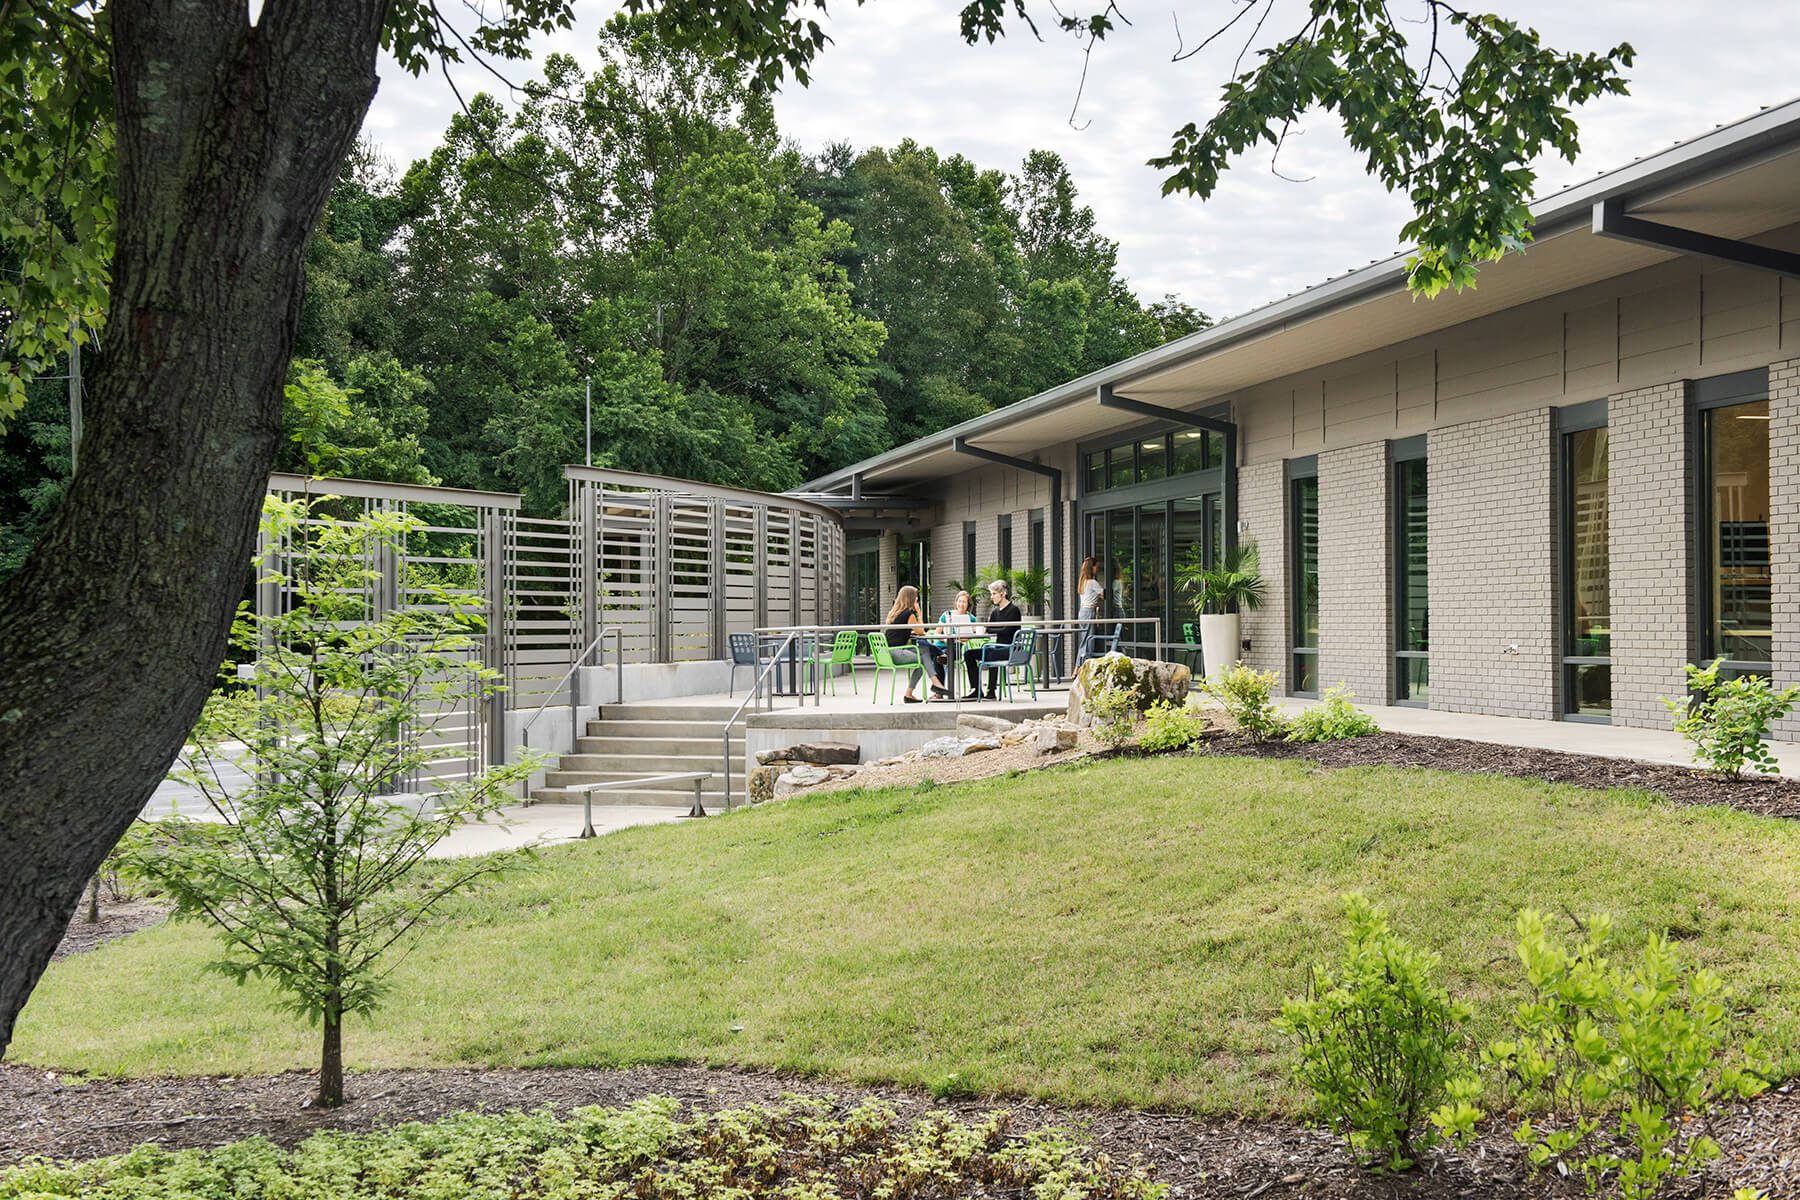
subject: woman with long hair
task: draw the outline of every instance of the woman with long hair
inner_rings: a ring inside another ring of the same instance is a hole
[[[932,679],[931,687],[935,694],[948,694],[938,682],[942,669],[942,652],[916,636],[925,632],[918,590],[914,585],[903,585],[899,590],[884,622],[892,659],[898,665],[921,664],[921,672],[908,674],[908,684],[904,699],[907,703],[919,703],[923,700],[914,693],[920,673],[931,673]]]
[[[1076,661],[1077,666],[1091,656],[1091,645],[1095,622],[1098,616],[1105,590],[1099,579],[1100,564],[1096,556],[1090,555],[1082,561],[1078,583],[1078,619],[1080,630],[1079,648]]]

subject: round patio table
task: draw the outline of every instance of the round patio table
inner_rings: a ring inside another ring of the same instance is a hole
[[[931,697],[929,685],[925,690],[926,702],[956,701],[959,695],[957,680],[958,672],[962,669],[964,650],[994,641],[993,636],[985,631],[974,633],[969,629],[981,629],[979,625],[958,627],[933,626],[913,640],[931,642],[946,652],[946,684],[950,692],[949,696],[935,700]]]

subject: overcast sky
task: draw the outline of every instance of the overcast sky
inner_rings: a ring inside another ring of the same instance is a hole
[[[1131,24],[1095,49],[1075,122],[1069,120],[1082,71],[1081,47],[1061,34],[1037,43],[1024,33],[994,46],[968,47],[956,35],[961,0],[835,0],[827,29],[834,40],[819,60],[810,89],[790,88],[776,102],[781,131],[810,150],[832,141],[888,146],[907,136],[990,167],[1016,170],[1027,149],[1043,146],[1062,154],[1103,232],[1120,242],[1122,270],[1144,297],[1173,292],[1218,318],[1240,313],[1392,252],[1409,212],[1370,177],[1324,115],[1313,117],[1283,151],[1275,175],[1267,152],[1254,152],[1236,163],[1211,201],[1160,196],[1160,173],[1144,165],[1182,124],[1207,118],[1238,49],[1223,39],[1211,50],[1176,64],[1176,11],[1188,43],[1235,12],[1235,0],[1119,0]],[[1495,0],[1484,6],[1538,28],[1548,44],[1564,49],[1603,50],[1624,39],[1639,52],[1628,97],[1604,99],[1577,111],[1584,152],[1578,165],[1544,164],[1541,194],[1800,94],[1791,50],[1793,8],[1783,3],[1734,3],[1706,6],[1669,0]],[[456,105],[440,76],[413,79],[389,62],[366,129],[402,165],[434,146]],[[592,63],[594,32],[616,5],[609,0],[577,1],[577,29],[537,43]],[[467,65],[456,73],[462,91],[496,90],[492,78]],[[1267,31],[1302,12],[1302,0],[1279,0]],[[1405,15],[1414,0],[1396,0],[1395,13]]]

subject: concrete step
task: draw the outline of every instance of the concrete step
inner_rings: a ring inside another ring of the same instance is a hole
[[[723,731],[723,718],[715,721],[697,720],[615,720],[609,719],[588,722],[588,736],[682,738],[709,738],[716,743]],[[733,733],[742,729],[741,723]]]
[[[670,808],[685,812],[691,809],[693,801],[692,788],[679,791],[668,791],[652,789],[626,789],[592,793],[594,807],[613,806],[645,806]],[[543,787],[532,791],[533,803],[581,806],[582,794],[555,787]],[[723,807],[723,795],[718,792],[703,792],[703,801],[709,810]]]
[[[600,710],[600,720],[605,721],[619,720],[624,721],[707,721],[721,723],[731,717],[737,709],[737,705],[661,704],[602,704]]]
[[[720,736],[676,737],[617,735],[602,728],[601,732],[577,739],[574,753],[585,754],[615,753],[636,754],[672,754],[676,755],[708,753],[717,756],[723,743]],[[745,743],[742,730],[733,733],[729,743],[734,751],[741,752]]]
[[[551,773],[556,774],[576,773],[601,775],[614,774],[644,775],[696,771],[720,771],[722,764],[719,748],[715,745],[707,752],[705,747],[695,752],[678,754],[652,753],[637,754],[608,752],[588,752],[584,746],[581,753],[562,756]],[[734,769],[741,770],[742,750],[740,746],[734,758]]]

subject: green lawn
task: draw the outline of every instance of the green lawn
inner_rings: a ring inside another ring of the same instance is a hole
[[[1495,1031],[1517,987],[1510,928],[1517,907],[1615,912],[1628,935],[1665,926],[1738,988],[1785,1069],[1800,1067],[1799,824],[1498,778],[1203,757],[1101,763],[955,787],[806,797],[706,822],[640,829],[546,852],[537,867],[457,902],[396,972],[389,1007],[346,1033],[351,1066],[623,1064],[682,1060],[786,1068],[960,1090],[1249,1113],[1289,1108],[1285,1043],[1268,1025],[1282,995],[1303,988],[1307,964],[1336,950],[1340,893],[1358,887],[1388,906],[1396,927],[1442,952],[1451,984],[1477,1005],[1479,1033]],[[244,1073],[313,1065],[316,1034],[255,986],[241,989],[201,969],[216,945],[203,927],[163,927],[53,966],[23,1016],[13,1050],[16,1060],[100,1073]]]

